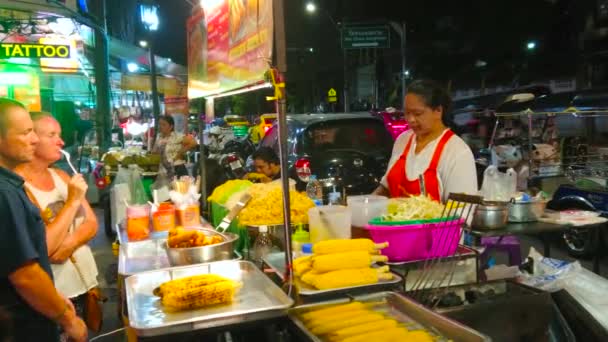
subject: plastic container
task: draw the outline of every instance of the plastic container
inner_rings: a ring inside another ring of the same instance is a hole
[[[301,251],[301,255],[304,256],[309,256],[313,254],[313,244],[311,243],[304,243],[306,244],[302,244]]]
[[[292,235],[291,239],[292,243],[292,250],[295,254],[295,258],[296,257],[300,256],[302,247],[302,245],[310,242],[310,234],[306,231],[301,228],[298,228]]]
[[[177,220],[178,224],[184,227],[195,227],[201,225],[200,216],[200,208],[199,204],[194,204],[186,206],[185,208],[177,208]]]
[[[323,240],[336,239],[351,239],[351,209],[344,206],[317,206],[308,210],[309,224],[310,240],[313,244]]]
[[[386,214],[389,200],[387,197],[374,195],[364,195],[362,196],[351,196],[347,198],[348,205],[351,209],[352,213],[351,225],[355,227],[365,227],[369,221],[376,217]]]
[[[143,240],[148,238],[150,233],[150,206],[146,204],[144,205],[131,205],[127,207],[127,223],[126,227],[127,233],[127,237],[129,241],[138,241]]]
[[[306,186],[306,193],[309,198],[318,206],[322,205],[323,203],[323,189],[322,185],[317,179],[316,175],[311,175],[309,181]]]
[[[366,225],[372,239],[376,243],[388,242],[389,246],[381,250],[381,253],[389,258],[389,261],[405,261],[422,260],[430,258],[451,256],[456,252],[460,238],[463,221],[465,220],[461,219],[446,220],[436,219],[405,225],[376,225],[370,224]]]
[[[158,210],[152,213],[152,218],[153,228],[155,232],[171,230],[175,227],[176,216],[175,209],[174,205],[170,203],[162,203],[158,206]]]

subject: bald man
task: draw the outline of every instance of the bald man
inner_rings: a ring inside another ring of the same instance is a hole
[[[2,254],[0,258],[0,306],[10,317],[13,327],[13,339],[18,342],[51,341],[59,341],[59,326],[75,341],[87,341],[87,328],[83,321],[76,316],[73,305],[57,291],[53,283],[51,267],[47,251],[45,227],[38,208],[27,198],[23,185],[25,181],[13,171],[16,167],[33,159],[38,138],[33,129],[33,123],[28,112],[21,103],[5,98],[0,98],[0,250]]]

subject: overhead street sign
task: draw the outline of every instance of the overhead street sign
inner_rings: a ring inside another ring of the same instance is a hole
[[[376,48],[390,48],[390,30],[388,26],[383,25],[381,26],[346,26],[342,31],[342,44],[344,49]]]
[[[337,102],[337,93],[335,89],[334,88],[330,88],[327,94],[328,102],[332,103],[333,102]]]

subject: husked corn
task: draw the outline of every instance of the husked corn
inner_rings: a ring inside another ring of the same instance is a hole
[[[407,341],[409,342],[414,340],[409,339],[409,333],[406,328],[400,327],[396,327],[380,331],[370,332],[354,336],[349,337],[340,341],[343,342],[360,342],[383,341]]]
[[[207,285],[192,287],[182,291],[174,291],[164,294],[161,300],[162,304],[168,308],[174,310],[182,310],[199,308],[212,305],[228,303],[232,301],[235,291],[237,287],[234,281],[222,281]]]
[[[367,268],[352,269],[338,270],[320,274],[315,274],[310,277],[310,281],[313,286],[318,289],[321,290],[345,287],[353,286],[357,286],[377,283],[379,281],[381,273],[384,273],[385,267],[377,269]],[[381,278],[390,279],[391,275],[388,273]]]
[[[300,317],[305,321],[309,321],[313,319],[321,318],[326,315],[333,315],[354,310],[360,309],[364,309],[365,307],[363,303],[354,301],[356,302],[351,302],[346,304],[334,305],[326,308],[314,310],[309,312],[303,313]]]
[[[342,312],[336,314],[322,315],[311,320],[306,323],[306,327],[313,328],[320,325],[325,324],[329,321],[338,321],[347,319],[355,317],[361,315],[371,312],[369,310],[361,309],[356,309],[348,311]]]
[[[371,253],[376,252],[376,247],[372,240],[368,239],[336,239],[332,240],[327,240],[319,242],[313,245],[313,253],[316,255],[347,252],[356,251],[365,251]]]
[[[362,315],[355,317],[343,320],[330,321],[325,324],[323,324],[311,329],[311,332],[316,335],[322,335],[330,333],[337,330],[345,328],[350,326],[373,322],[380,321],[385,318],[382,314],[369,312]]]
[[[318,272],[326,272],[344,269],[368,268],[372,263],[381,261],[384,262],[389,260],[386,256],[372,256],[366,251],[353,251],[351,252],[335,253],[316,256],[312,257],[312,268]]]
[[[208,285],[218,282],[222,281],[226,281],[230,279],[214,274],[202,274],[173,280],[164,283],[159,286],[154,292],[155,295],[161,297],[165,294],[172,292],[180,292],[185,290],[191,287],[196,287]]]
[[[305,257],[300,257],[296,259],[294,259],[293,264],[293,269],[294,273],[296,276],[300,276],[310,270],[312,265],[311,261],[312,257],[310,256],[303,256]]]
[[[432,335],[427,332],[423,330],[417,330],[413,331],[408,332],[408,341],[417,342],[432,342],[435,340]]]
[[[379,331],[392,328],[397,327],[398,323],[396,320],[390,319],[385,319],[380,321],[370,322],[358,325],[347,327],[336,331],[329,334],[330,339],[335,340],[339,340],[354,336],[371,332]]]

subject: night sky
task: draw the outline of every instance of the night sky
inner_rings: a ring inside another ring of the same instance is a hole
[[[389,0],[317,0],[317,6],[327,11],[310,15],[304,11],[306,0],[285,0],[287,9],[286,18],[287,46],[293,49],[315,47],[317,56],[311,62],[314,69],[339,68],[341,53],[338,44],[338,31],[327,15],[331,16],[334,22],[379,22],[390,20],[399,22],[406,21],[408,26],[407,60],[414,77],[427,77],[445,80],[450,79],[462,82],[478,78],[477,73],[484,72],[489,82],[510,78],[523,64],[534,71],[533,77],[553,77],[572,73],[575,68],[573,63],[580,33],[584,27],[587,13],[596,5],[594,0],[515,0],[423,1]],[[191,8],[185,0],[158,0],[162,14],[162,28],[157,37],[159,55],[170,57],[178,63],[186,65],[185,24]],[[532,40],[537,41],[537,48],[532,54],[525,49],[526,43]],[[399,54],[398,39],[389,50],[382,53]],[[477,60],[482,60],[488,64],[483,70],[474,67]],[[288,55],[290,65],[302,57]]]

